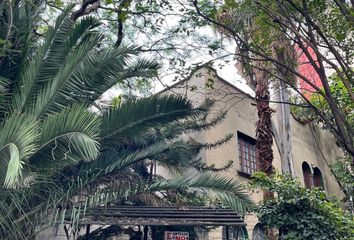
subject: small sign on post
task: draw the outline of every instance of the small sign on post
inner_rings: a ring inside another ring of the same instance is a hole
[[[188,232],[172,231],[165,231],[164,234],[164,240],[189,240],[189,234]]]

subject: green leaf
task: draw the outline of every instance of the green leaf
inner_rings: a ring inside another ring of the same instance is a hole
[[[5,123],[2,127],[0,131],[0,151],[3,155],[1,162],[0,181],[5,183],[5,185],[9,186],[19,182],[21,174],[22,166],[29,157],[37,150],[39,137],[38,124],[32,117],[25,115],[12,115],[7,119]]]
[[[19,181],[21,177],[22,166],[23,162],[20,159],[20,154],[18,149],[15,144],[11,143],[10,144],[6,146],[8,151],[9,159],[7,163],[7,169],[4,184],[5,187],[14,187]],[[2,167],[6,167],[6,161],[4,165],[3,163],[4,159],[3,161],[2,159]],[[3,156],[8,154],[3,154]],[[4,157],[5,159],[8,157]]]
[[[185,189],[189,188],[192,189],[207,190],[210,197],[215,197],[229,207],[232,207],[240,213],[245,213],[248,208],[254,204],[246,192],[244,185],[237,181],[228,177],[216,174],[208,173],[199,174],[192,176],[191,172],[190,174],[173,178],[168,180],[161,180],[154,183],[149,186],[149,191],[159,191],[173,189]]]
[[[83,105],[73,105],[73,106],[65,108],[59,113],[49,115],[43,124],[41,131],[40,147],[36,153],[29,159],[32,168],[44,171],[52,171],[82,161],[88,161],[96,159],[99,153],[99,137],[101,122],[98,116],[91,112]]]
[[[103,115],[103,129],[102,136],[104,141],[109,141],[133,135],[139,135],[156,126],[162,126],[168,123],[177,122],[188,117],[192,118],[203,112],[201,111],[193,110],[191,103],[182,97],[176,96],[156,96],[137,100],[130,100],[116,108],[109,111]]]

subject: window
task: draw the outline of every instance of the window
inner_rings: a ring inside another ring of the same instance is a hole
[[[245,174],[247,175],[251,175],[259,169],[258,163],[256,161],[256,147],[255,145],[256,141],[250,137],[241,133],[238,133],[238,146],[240,165],[240,172]]]
[[[309,189],[312,187],[318,187],[324,189],[324,185],[321,172],[319,168],[318,167],[314,167],[311,171],[311,168],[309,164],[305,162],[303,162],[302,167],[303,174],[305,187]]]
[[[320,172],[319,168],[315,167],[314,169],[313,178],[313,183],[314,187],[318,187],[324,189],[324,187],[321,171]]]
[[[304,183],[306,188],[310,189],[312,185],[312,178],[311,169],[308,163],[307,162],[303,162],[302,165],[302,169],[303,173]]]

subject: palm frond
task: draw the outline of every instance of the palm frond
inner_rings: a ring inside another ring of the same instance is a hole
[[[99,138],[100,123],[100,119],[93,113],[87,110],[86,106],[82,105],[73,105],[73,106],[65,108],[59,113],[48,116],[43,124],[42,131],[41,140],[41,144],[45,144],[50,141],[63,135],[68,133],[77,132],[84,133],[89,136],[93,139],[97,141]]]
[[[181,174],[185,171],[193,167],[193,163],[198,157],[199,151],[200,149],[193,147],[190,143],[186,141],[179,140],[173,142],[174,147],[169,149],[162,153],[154,156],[150,159],[157,161],[158,164],[166,168],[170,173],[175,174]]]
[[[201,113],[197,110],[194,110],[190,102],[183,98],[178,96],[167,96],[157,97],[153,97],[129,101],[122,104],[117,108],[112,109],[103,115],[103,126],[102,137],[104,142],[124,137],[137,135],[146,131],[151,128],[174,122],[180,121],[188,117],[192,118]]]
[[[56,166],[59,168],[67,165],[76,163],[82,160],[86,161],[95,159],[98,155],[99,151],[99,147],[100,119],[93,113],[88,111],[84,105],[75,105],[68,108],[64,108],[60,113],[49,115],[44,122],[41,131],[40,147],[36,153],[29,159],[31,166],[36,169],[42,169],[43,171],[47,168],[50,169]]]
[[[160,131],[160,137],[167,139],[172,139],[177,137],[183,134],[191,134],[209,130],[214,127],[221,123],[225,118],[228,112],[222,111],[217,113],[213,116],[209,116],[211,104],[207,106],[203,104],[195,110],[199,109],[200,114],[197,119],[186,119],[185,121],[177,122],[172,122],[166,125]],[[207,120],[208,116],[210,118]]]
[[[44,182],[38,181],[30,187],[28,187],[13,189],[6,189],[2,188],[0,192],[0,238],[9,240],[16,239],[26,240],[35,237],[44,221],[48,225],[48,212],[52,213],[60,204],[66,198],[66,194],[62,190],[61,186],[55,185],[51,182]],[[33,231],[35,227],[36,231]]]
[[[89,33],[98,26],[100,25],[100,23],[97,18],[96,18],[92,16],[85,16],[81,18],[80,19],[80,20],[76,22],[72,30],[71,31],[69,38],[69,46],[73,46],[78,43],[80,39],[81,39],[85,36],[89,36],[86,34]]]
[[[1,77],[0,75],[0,119],[2,119],[6,113],[7,111],[6,107],[7,108],[9,104],[8,100],[9,94],[9,89],[10,80],[4,77]]]
[[[21,176],[21,171],[23,162],[36,151],[37,147],[37,143],[39,138],[38,123],[32,117],[24,115],[13,115],[8,118],[0,131],[0,152],[4,154],[4,156],[1,161],[0,179],[2,184],[6,182],[7,186],[11,185],[19,181],[19,177]]]
[[[157,62],[152,60],[144,59],[138,59],[137,61],[127,64],[127,66],[124,71],[119,76],[119,80],[121,81],[125,79],[140,77],[149,78],[147,77],[152,77],[156,76],[159,66]]]
[[[36,38],[33,32],[33,23],[38,21],[39,12],[36,8],[29,4],[23,3],[18,5],[26,5],[26,7],[20,7],[13,3],[12,12],[12,22],[7,21],[11,19],[5,16],[5,14],[11,14],[7,12],[9,8],[4,6],[6,2],[3,2],[2,6],[6,8],[0,8],[0,17],[2,24],[0,32],[0,39],[6,39],[7,31],[9,26],[12,23],[11,33],[10,37],[11,41],[11,48],[5,49],[4,56],[1,56],[2,63],[0,67],[0,73],[2,77],[8,78],[13,80],[18,78],[18,74],[23,63],[23,56],[26,56],[32,52],[34,48],[32,47],[36,42]],[[15,83],[17,81],[12,81],[11,85]]]
[[[7,149],[8,153],[3,153],[3,160],[1,161],[2,169],[7,169],[6,174],[0,172],[1,176],[5,176],[5,178],[3,182],[5,187],[13,187],[18,184],[21,178],[22,165],[23,163],[20,158],[20,154],[18,149],[16,145],[12,143],[11,143],[6,146],[6,149],[3,149],[3,151]]]
[[[24,108],[28,102],[33,99],[32,93],[36,90],[37,83],[45,82],[52,78],[53,74],[58,70],[66,56],[65,52],[62,48],[66,38],[69,34],[72,27],[72,22],[67,18],[73,6],[71,5],[70,7],[66,8],[58,18],[54,27],[53,28],[49,27],[44,44],[40,47],[38,51],[33,57],[29,56],[23,56],[24,62],[20,71],[20,79],[18,83],[12,99],[13,109],[18,112],[23,112]],[[46,69],[43,69],[44,65]]]
[[[122,150],[118,152],[112,151],[102,154],[100,158],[93,162],[87,163],[82,166],[83,169],[97,169],[102,170],[102,174],[106,174],[121,170],[131,165],[144,160],[152,157],[155,155],[160,154],[173,146],[166,144],[163,142],[159,142],[149,146],[145,147],[141,149],[130,149]]]
[[[186,176],[181,176],[168,180],[161,180],[150,185],[148,189],[150,191],[163,191],[171,189],[196,189],[208,191],[210,196],[214,196],[226,205],[235,209],[240,213],[245,213],[246,209],[253,204],[245,190],[245,188],[243,184],[233,179],[218,174],[206,173],[202,173],[195,176],[188,175]]]
[[[72,76],[82,80],[84,84],[82,84],[82,94],[77,97],[83,101],[88,101],[86,102],[91,103],[98,99],[102,94],[112,87],[126,78],[125,73],[127,68],[129,69],[127,65],[133,56],[136,56],[139,52],[140,48],[133,45],[128,46],[120,46],[119,48],[102,50],[99,54],[95,53],[91,54],[87,59],[84,59],[83,67],[77,70],[77,72]],[[140,66],[148,68],[147,71],[152,68],[150,63],[145,66]],[[144,71],[144,69],[139,69],[139,71]]]
[[[59,70],[57,74],[54,78],[45,85],[38,93],[36,97],[35,103],[33,107],[33,114],[36,116],[40,116],[43,114],[55,113],[68,104],[76,103],[74,96],[81,93],[81,89],[83,82],[80,78],[76,77],[70,77],[76,74],[75,70],[81,68],[84,60],[90,53],[95,46],[99,43],[101,36],[97,34],[92,34],[72,52],[66,55],[66,60]]]

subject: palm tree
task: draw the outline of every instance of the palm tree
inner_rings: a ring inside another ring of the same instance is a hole
[[[240,74],[245,78],[247,83],[255,93],[255,96],[258,118],[256,125],[256,159],[260,166],[260,171],[264,172],[268,175],[273,174],[273,152],[272,147],[273,143],[271,115],[274,111],[269,107],[270,97],[269,87],[271,78],[272,66],[266,61],[260,57],[253,56],[248,49],[247,44],[258,44],[253,42],[254,39],[263,38],[262,33],[259,32],[259,28],[254,24],[255,12],[253,4],[247,1],[242,1],[230,8],[230,7],[226,5],[226,9],[220,12],[217,16],[218,20],[232,29],[236,29],[243,38],[243,41],[238,41],[235,55],[239,57],[235,66]],[[231,38],[230,33],[221,28],[217,29]],[[271,35],[270,31],[268,34]],[[272,38],[267,35],[267,37]]]
[[[33,35],[32,26],[36,15],[21,4],[10,9],[14,17],[11,22],[13,33],[7,39],[17,41],[11,50],[2,58],[0,68],[1,92],[0,165],[0,239],[32,239],[48,225],[48,221],[54,224],[65,218],[71,212],[70,218],[77,224],[80,216],[87,209],[104,204],[123,204],[129,202],[144,204],[173,204],[169,198],[171,190],[179,190],[185,192],[189,189],[199,189],[211,194],[226,204],[242,212],[250,202],[240,183],[209,171],[197,157],[198,153],[203,149],[214,145],[191,142],[179,138],[183,134],[209,129],[222,120],[225,114],[223,113],[208,122],[204,122],[213,103],[207,102],[196,108],[186,99],[176,96],[158,96],[142,99],[129,100],[114,107],[101,108],[99,112],[92,111],[92,107],[102,94],[118,82],[131,81],[140,76],[150,77],[155,75],[158,67],[154,61],[136,58],[140,51],[136,46],[123,46],[106,50],[99,45],[103,36],[94,28],[100,24],[94,17],[85,17],[74,23],[69,16],[71,8],[67,8],[57,19],[55,25],[47,30],[44,40]],[[188,168],[195,167],[196,171],[194,176],[185,176],[181,174],[174,179],[166,180],[160,177],[148,178],[144,174],[153,161],[179,173],[184,172]],[[22,52],[15,51],[20,46]]]
[[[272,114],[274,111],[270,106],[270,92],[269,90],[271,81],[276,82],[277,88],[275,92],[277,99],[281,102],[287,102],[289,97],[285,85],[285,81],[293,83],[295,80],[294,76],[288,69],[273,66],[269,61],[262,57],[256,56],[249,51],[249,46],[253,45],[258,46],[262,50],[263,45],[268,46],[275,58],[281,62],[294,62],[295,57],[292,51],[293,49],[284,33],[268,28],[263,30],[260,22],[257,18],[257,7],[253,1],[241,1],[232,8],[219,14],[218,18],[232,28],[239,32],[244,40],[238,42],[235,54],[239,57],[236,67],[241,75],[245,78],[247,83],[255,93],[256,107],[257,108],[258,120],[256,124],[256,159],[260,166],[259,170],[270,176],[274,173],[273,161],[274,157],[272,148],[273,144],[273,131],[277,131],[277,134],[280,139],[276,139],[276,144],[280,151],[283,172],[294,175],[291,154],[291,138],[289,118],[290,118],[290,110],[289,105],[284,104],[280,104],[278,111],[278,129],[272,124]],[[272,239],[276,239],[274,229],[270,228],[266,228],[267,238]],[[274,193],[269,191],[264,191],[263,195],[264,199],[274,199]],[[275,80],[274,73],[279,79]]]

